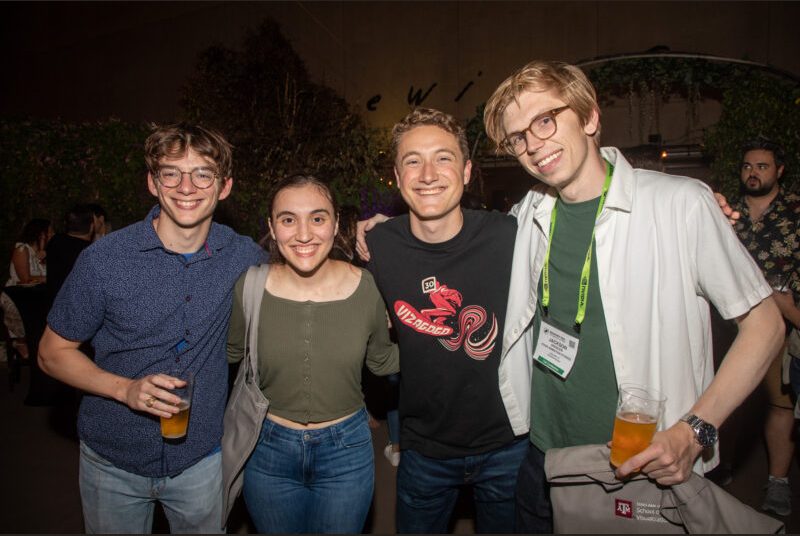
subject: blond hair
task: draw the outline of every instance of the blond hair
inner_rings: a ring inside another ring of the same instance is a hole
[[[542,91],[555,90],[561,99],[575,112],[583,127],[589,122],[595,110],[599,111],[595,89],[582,70],[575,66],[563,62],[539,60],[534,60],[514,73],[500,84],[487,102],[484,112],[484,122],[487,135],[496,145],[499,151],[507,135],[503,126],[503,113],[512,101],[518,101],[520,95],[527,91]],[[599,141],[600,124],[594,135],[595,143]]]

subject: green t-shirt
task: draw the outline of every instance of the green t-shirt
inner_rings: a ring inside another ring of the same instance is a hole
[[[586,314],[580,332],[580,342],[574,366],[566,379],[562,379],[535,361],[532,377],[531,422],[531,441],[540,450],[606,442],[611,439],[618,394],[615,374],[598,282],[595,244],[593,243],[590,278]],[[579,281],[593,227],[600,197],[588,201],[571,204],[557,200],[557,217],[550,254],[550,304],[547,318],[549,323],[573,335],[577,335],[574,327],[578,304]],[[539,301],[533,327],[536,342],[544,312]],[[538,294],[542,297],[542,282],[540,276]]]

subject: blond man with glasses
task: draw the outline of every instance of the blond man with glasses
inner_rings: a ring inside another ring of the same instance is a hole
[[[716,430],[761,380],[782,339],[783,328],[771,289],[725,219],[709,189],[697,180],[632,168],[616,147],[599,148],[600,112],[594,89],[580,68],[559,62],[533,61],[502,82],[488,101],[484,117],[488,136],[542,184],[512,209],[518,223],[504,340],[504,358],[530,360],[530,450],[521,467],[517,483],[516,531],[547,532],[553,531],[543,463],[546,449],[607,442],[611,437],[619,383],[638,383],[658,389],[668,397],[662,422],[649,447],[617,468],[620,479],[640,470],[664,486],[687,480],[693,468],[700,473],[716,465]],[[715,379],[713,373],[709,306],[712,302],[724,317],[735,319],[740,330]],[[559,329],[574,342],[575,352],[561,357],[567,365],[556,371],[539,362],[539,344],[545,344],[551,327]]]

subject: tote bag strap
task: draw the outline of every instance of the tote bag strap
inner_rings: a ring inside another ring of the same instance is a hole
[[[245,319],[245,354],[246,380],[252,381],[258,366],[257,350],[258,346],[258,331],[260,308],[264,293],[265,285],[269,270],[269,264],[261,264],[249,268],[245,276],[243,292],[243,307]]]

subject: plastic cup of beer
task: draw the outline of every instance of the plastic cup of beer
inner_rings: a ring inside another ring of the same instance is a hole
[[[615,418],[610,457],[610,463],[617,468],[630,458],[646,449],[649,445],[656,430],[664,405],[665,399],[658,390],[634,384],[624,384],[619,386],[619,398]]]
[[[166,374],[186,382],[184,386],[172,389],[171,393],[180,397],[180,403],[178,404],[179,412],[168,418],[161,417],[161,430],[163,438],[172,440],[184,438],[187,433],[192,397],[194,379],[191,372],[181,371],[171,371]]]

